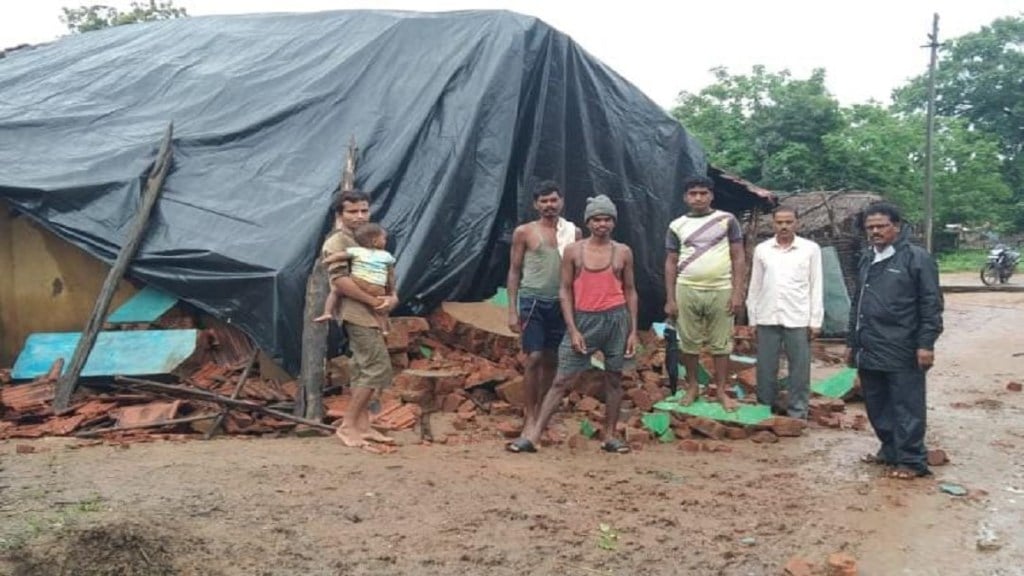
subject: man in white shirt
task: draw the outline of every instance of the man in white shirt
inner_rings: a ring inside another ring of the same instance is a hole
[[[757,395],[759,403],[774,406],[777,389],[780,344],[784,345],[789,367],[788,406],[787,412],[790,417],[807,419],[810,377],[810,341],[819,336],[824,316],[822,268],[820,247],[814,242],[795,235],[798,228],[798,214],[794,208],[782,206],[773,212],[774,237],[761,243],[755,248],[747,303],[748,317],[756,336],[758,354],[757,363]]]

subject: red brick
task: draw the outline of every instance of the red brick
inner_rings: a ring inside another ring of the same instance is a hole
[[[678,444],[678,449],[683,451],[690,452],[699,452],[701,449],[701,442],[691,439],[683,439]]]
[[[605,372],[600,370],[587,370],[574,377],[571,384],[572,389],[578,390],[581,395],[593,397],[599,399],[605,398],[605,391],[607,384]]]
[[[651,441],[652,437],[649,431],[641,428],[627,427],[626,430],[625,439],[629,444],[640,443],[646,443]]]
[[[935,449],[927,451],[927,464],[930,466],[941,466],[949,463],[949,458],[945,451],[940,449]]]
[[[584,397],[576,404],[575,409],[581,412],[591,413],[595,411],[603,412],[603,404],[595,398],[588,396]]]
[[[387,348],[389,352],[405,352],[409,349],[410,343],[410,339],[408,331],[402,326],[393,324],[390,331],[385,337]]]
[[[569,437],[568,441],[568,445],[571,450],[577,450],[585,448],[588,441],[588,439],[582,435],[574,434]]]
[[[54,383],[50,381],[39,381],[31,383],[0,387],[0,403],[14,411],[23,412],[48,405],[54,399]]]
[[[153,402],[145,404],[133,406],[127,406],[120,408],[117,418],[117,425],[122,427],[143,424],[150,424],[174,419],[181,404],[181,400],[177,400],[166,402]]]
[[[727,436],[726,426],[713,420],[699,417],[692,417],[687,420],[687,423],[691,429],[709,438],[716,440],[722,440]]]
[[[1012,381],[1006,384],[1006,388],[1008,391],[1017,392],[1021,392],[1024,387],[1020,382]]]
[[[851,555],[842,552],[830,554],[828,558],[828,576],[857,576],[858,573],[856,560]]]
[[[515,406],[525,406],[524,380],[522,376],[518,376],[509,380],[504,383],[497,386],[495,390],[499,398],[503,401]]]
[[[397,371],[403,370],[409,367],[410,361],[408,353],[404,351],[399,352],[390,352],[390,358],[392,367]]]
[[[458,375],[449,377],[437,378],[434,383],[435,393],[440,396],[449,394],[453,392],[465,390],[466,386],[466,375]]]
[[[751,367],[742,370],[737,373],[736,378],[737,383],[748,393],[756,393],[756,367]]]
[[[457,412],[459,407],[466,399],[465,395],[460,392],[454,392],[445,396],[440,409],[446,412]]]
[[[788,560],[784,567],[784,576],[813,576],[813,566],[806,560],[799,557],[793,557]]]
[[[477,408],[475,403],[467,399],[458,406],[457,413],[460,415],[466,414],[475,416]]]
[[[733,426],[726,426],[726,437],[731,440],[742,440],[748,438],[750,434],[746,428]]]
[[[489,408],[490,414],[494,416],[517,416],[521,415],[522,411],[519,407],[516,407],[506,402],[496,401],[490,403]]]
[[[816,413],[813,418],[816,423],[824,427],[831,428],[841,428],[842,424],[842,419],[840,415],[832,413]]]
[[[763,430],[754,433],[750,438],[754,443],[776,443],[780,440],[778,438],[772,431]]]
[[[636,407],[643,412],[650,412],[653,408],[653,403],[648,393],[642,388],[633,388],[627,391],[627,395]]]
[[[667,395],[667,388],[663,388],[660,383],[653,383],[645,382],[643,385],[643,389],[647,394],[651,401],[652,405],[662,401]]]
[[[860,431],[867,429],[868,420],[865,414],[855,414],[851,423],[850,427],[855,430]]]
[[[518,438],[522,432],[522,424],[511,421],[501,421],[496,426],[497,431],[502,434],[505,438]]]
[[[722,452],[727,453],[732,452],[733,448],[725,444],[719,443],[703,443],[701,447],[702,451],[709,452]]]
[[[806,423],[802,420],[783,416],[776,416],[761,425],[767,424],[770,427],[772,432],[778,436],[783,437],[796,437],[801,436]]]

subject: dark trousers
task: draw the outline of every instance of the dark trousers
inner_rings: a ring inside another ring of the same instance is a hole
[[[787,358],[789,375],[788,394],[788,417],[807,419],[810,388],[810,377],[811,357],[808,327],[788,328],[777,325],[757,325],[757,398],[760,403],[774,407],[778,383],[779,349],[784,345]]]
[[[885,462],[919,471],[927,471],[927,453],[924,441],[926,426],[926,401],[925,372],[918,370],[898,371],[894,372],[860,369],[858,373],[869,419],[881,444],[878,457]]]

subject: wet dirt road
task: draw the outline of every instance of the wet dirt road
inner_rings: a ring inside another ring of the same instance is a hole
[[[803,437],[760,446],[749,441],[725,442],[731,452],[683,452],[674,445],[657,445],[627,456],[605,455],[592,442],[577,450],[561,444],[534,455],[506,455],[496,434],[469,444],[418,446],[412,433],[399,436],[408,442],[398,453],[381,457],[342,448],[331,438],[231,439],[70,448],[77,442],[63,439],[0,442],[0,574],[418,574],[557,575],[780,574],[788,558],[801,555],[822,570],[827,555],[841,550],[855,556],[862,575],[1024,575],[1024,393],[1005,391],[1008,380],[1024,381],[1024,293],[947,295],[946,329],[929,382],[929,445],[949,452],[951,464],[933,469],[936,477],[912,482],[892,480],[856,459],[877,447],[872,432],[813,428]],[[978,529],[988,529],[996,539],[992,550],[978,550]],[[969,495],[958,497],[939,492],[940,482],[962,485]],[[117,549],[143,549],[136,558],[117,557]],[[35,445],[36,453],[16,455],[16,445]],[[101,571],[117,562],[119,571]]]

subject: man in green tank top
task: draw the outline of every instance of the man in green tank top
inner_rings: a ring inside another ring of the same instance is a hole
[[[537,220],[518,226],[513,233],[510,263],[507,279],[510,330],[521,335],[521,348],[527,356],[524,378],[524,429],[530,429],[537,418],[541,402],[552,383],[557,362],[557,351],[566,329],[559,302],[559,290],[561,279],[561,253],[564,247],[581,238],[581,232],[575,225],[560,217],[565,203],[557,183],[545,180],[534,192],[534,208],[540,213]]]

